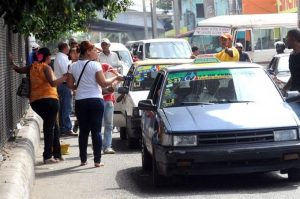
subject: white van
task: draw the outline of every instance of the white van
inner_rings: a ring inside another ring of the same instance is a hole
[[[189,44],[185,39],[171,38],[160,38],[156,39],[141,40],[133,42],[132,41],[130,48],[133,56],[139,60],[154,59],[189,59],[192,53],[191,48]]]
[[[198,23],[191,40],[191,45],[199,47],[202,54],[211,54],[219,52],[221,49],[219,42],[219,36],[224,33],[227,32],[231,33],[234,37],[233,43],[239,42],[243,44],[245,50],[253,61],[257,63],[264,64],[269,63],[276,51],[274,45],[275,41],[283,41],[287,34],[287,31],[297,27],[297,13],[285,13],[281,14],[264,14],[242,15],[230,15],[213,17],[203,20]]]

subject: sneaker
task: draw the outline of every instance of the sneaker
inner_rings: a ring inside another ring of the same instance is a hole
[[[108,148],[104,150],[104,154],[115,154],[115,152],[112,148]]]

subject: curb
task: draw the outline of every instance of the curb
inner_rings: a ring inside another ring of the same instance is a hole
[[[18,131],[16,140],[12,143],[13,147],[9,152],[9,158],[3,162],[0,168],[0,193],[1,199],[29,199],[31,196],[31,190],[32,190],[35,178],[35,170],[34,170],[36,154],[40,143],[40,133],[42,126],[42,119],[29,107],[25,116],[22,120],[24,124]]]

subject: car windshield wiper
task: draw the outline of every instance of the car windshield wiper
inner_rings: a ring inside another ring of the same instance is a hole
[[[251,103],[255,101],[238,100],[225,100],[221,101],[212,101],[210,102],[222,104],[223,103]]]
[[[214,104],[214,102],[181,102],[182,105],[210,105]]]

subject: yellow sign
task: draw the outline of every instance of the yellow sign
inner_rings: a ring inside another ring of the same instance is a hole
[[[278,13],[292,13],[297,12],[298,8],[298,0],[277,0],[277,5]]]

